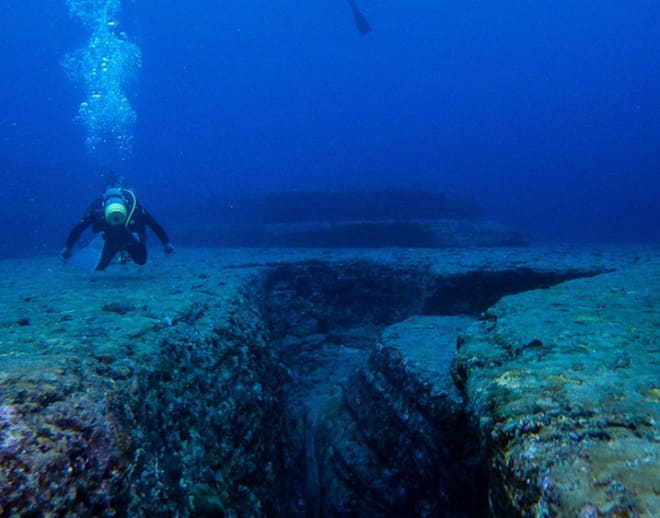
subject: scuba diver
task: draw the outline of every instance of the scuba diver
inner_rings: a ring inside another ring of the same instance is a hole
[[[91,226],[94,234],[102,233],[104,243],[100,258],[95,268],[98,271],[104,270],[116,254],[120,253],[119,262],[124,263],[130,259],[138,265],[145,265],[147,258],[147,250],[145,242],[145,229],[147,225],[151,228],[163,245],[165,254],[169,255],[175,250],[162,226],[146,211],[138,201],[133,191],[123,186],[121,181],[114,180],[106,189],[103,195],[94,201],[81,219],[70,231],[60,255],[65,261],[72,256],[72,248],[87,227]]]
[[[354,16],[356,26],[361,35],[365,35],[367,34],[372,30],[366,18],[362,12],[358,8],[355,0],[347,0],[350,6]]]

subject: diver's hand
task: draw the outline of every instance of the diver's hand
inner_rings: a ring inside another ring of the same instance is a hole
[[[64,260],[66,261],[67,260],[72,256],[72,251],[70,247],[66,246],[61,250],[60,255],[60,257]]]
[[[166,243],[164,246],[164,252],[166,255],[170,255],[171,254],[175,251],[175,247],[170,243]]]

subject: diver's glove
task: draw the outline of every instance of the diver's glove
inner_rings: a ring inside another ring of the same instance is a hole
[[[171,254],[175,251],[175,247],[170,243],[169,242],[165,244],[164,245],[164,252],[166,255],[170,255]]]
[[[72,255],[72,251],[70,247],[66,246],[61,250],[60,255],[60,257],[64,260],[68,260]]]

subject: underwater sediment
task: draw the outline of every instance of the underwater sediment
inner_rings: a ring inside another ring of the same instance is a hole
[[[181,249],[171,261],[156,259],[146,267],[114,266],[103,275],[91,275],[41,259],[0,262],[6,284],[0,299],[2,309],[0,349],[0,514],[9,516],[74,515],[282,516],[411,515],[650,515],[658,506],[658,308],[660,268],[658,249],[532,249],[425,250],[281,250]]]

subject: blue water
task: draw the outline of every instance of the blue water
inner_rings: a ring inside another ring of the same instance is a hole
[[[88,150],[89,128],[75,119],[88,93],[82,83],[70,80],[62,64],[66,56],[89,45],[91,29],[70,13],[71,4],[105,5],[113,0],[4,0],[0,16],[0,221],[4,230],[0,255],[24,252],[57,253],[68,230],[102,186],[97,172],[101,161],[121,171],[166,228],[171,207],[278,190],[405,186],[452,191],[478,200],[489,217],[523,230],[539,240],[596,241],[660,241],[660,4],[651,1],[627,2],[604,0],[534,2],[357,0],[374,31],[361,37],[346,0],[242,0],[179,2],[168,0],[124,1],[107,34],[138,47],[142,59],[135,80],[121,87],[137,119],[125,128],[132,147],[101,158]]]

